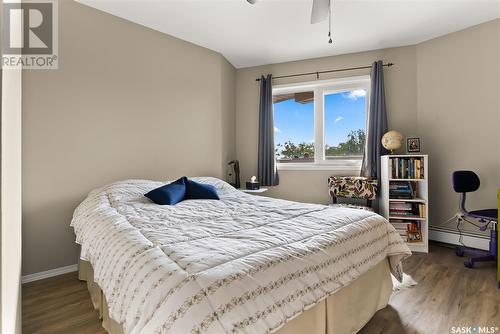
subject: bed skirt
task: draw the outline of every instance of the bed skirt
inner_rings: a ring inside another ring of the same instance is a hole
[[[392,281],[388,261],[384,260],[371,269],[347,286],[336,292],[315,306],[307,310],[287,323],[274,333],[279,334],[299,334],[303,333],[314,334],[349,334],[358,332],[371,318],[376,312],[386,306],[392,292]],[[107,303],[101,289],[93,280],[93,270],[90,262],[79,260],[79,279],[86,282],[94,307],[99,313],[103,328],[110,334],[124,334],[122,326],[117,322],[109,317]]]

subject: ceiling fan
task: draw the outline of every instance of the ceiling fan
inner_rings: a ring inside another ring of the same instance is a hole
[[[330,44],[332,43],[331,32],[331,22],[332,4],[333,0],[313,0],[311,15],[311,24],[322,22],[328,18],[329,20],[329,30],[328,35]],[[258,0],[245,0],[251,4],[255,4]]]

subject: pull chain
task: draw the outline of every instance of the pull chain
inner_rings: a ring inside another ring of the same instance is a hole
[[[332,25],[332,21],[331,17],[332,13],[332,0],[330,0],[329,3],[329,30],[328,35],[329,39],[328,43],[331,44],[333,43],[331,36]]]

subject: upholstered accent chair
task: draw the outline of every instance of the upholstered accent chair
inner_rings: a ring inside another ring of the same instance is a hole
[[[347,177],[335,176],[328,177],[329,193],[332,198],[332,206],[337,206],[348,207],[373,211],[372,206],[372,202],[376,197],[377,191],[378,189],[377,180],[365,177],[355,177],[349,176]],[[366,201],[366,205],[346,203],[338,203],[338,198],[349,199],[364,200]]]

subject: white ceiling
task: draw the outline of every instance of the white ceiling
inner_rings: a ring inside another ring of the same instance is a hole
[[[328,21],[310,25],[310,15],[312,0],[258,0],[254,6],[242,0],[77,0],[84,4],[221,53],[237,68],[355,52],[414,44],[474,25],[500,17],[500,0],[334,0],[333,13],[333,44],[327,44]]]

